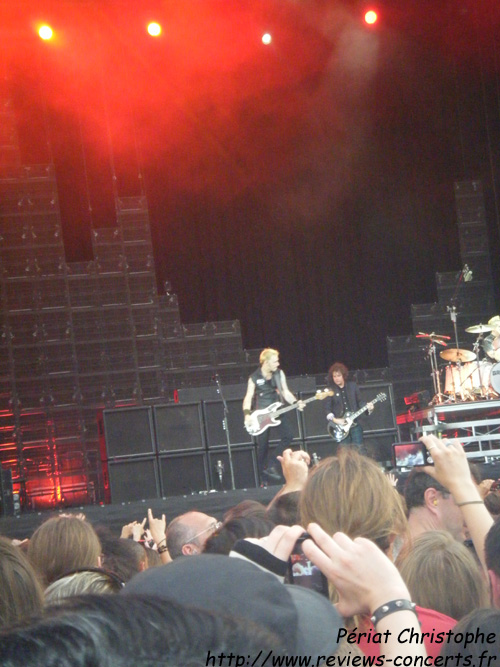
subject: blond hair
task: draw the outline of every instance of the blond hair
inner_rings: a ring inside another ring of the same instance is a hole
[[[457,540],[447,531],[428,531],[413,540],[410,548],[401,553],[396,564],[410,592],[413,601],[420,606],[440,612],[458,620],[476,608],[487,606],[489,602],[487,588],[479,566],[474,557],[465,545]]]
[[[327,458],[314,468],[302,492],[299,505],[301,525],[306,526],[311,522],[316,522],[331,535],[340,531],[352,538],[365,537],[376,543],[388,555],[394,536],[406,534],[407,522],[401,498],[382,471],[373,460],[359,454],[352,448],[342,448],[337,457]]]
[[[44,596],[46,603],[55,603],[67,598],[79,595],[88,594],[109,594],[116,593],[121,589],[117,582],[110,578],[106,571],[98,572],[96,570],[87,570],[71,573],[54,581],[46,588]]]
[[[2,629],[20,622],[42,610],[43,606],[43,591],[35,572],[21,548],[12,544],[6,537],[0,537],[0,628]]]
[[[266,348],[261,351],[259,358],[259,362],[261,366],[264,362],[269,360],[272,356],[276,355],[279,356],[279,352],[277,350],[270,348]]]

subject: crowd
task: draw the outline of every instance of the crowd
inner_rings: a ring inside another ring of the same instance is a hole
[[[489,667],[500,661],[500,524],[486,499],[494,485],[477,479],[459,442],[427,436],[422,439],[435,465],[415,468],[407,478],[393,482],[375,462],[352,447],[339,448],[337,455],[312,466],[306,451],[286,449],[279,458],[285,483],[267,507],[255,501],[244,501],[219,518],[194,510],[167,520],[148,511],[147,519],[128,523],[117,536],[102,526],[94,526],[82,515],[63,514],[47,520],[21,545],[0,536],[0,664],[7,666],[162,665],[185,667],[212,665],[359,665]],[[325,595],[318,592],[317,581],[326,583]]]

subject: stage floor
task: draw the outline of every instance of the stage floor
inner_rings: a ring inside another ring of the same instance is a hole
[[[151,508],[155,517],[160,516],[164,513],[168,522],[178,515],[191,510],[198,510],[221,519],[226,511],[240,502],[247,499],[252,499],[267,505],[279,489],[279,485],[266,488],[243,489],[232,491],[216,492],[137,501],[117,504],[101,505],[90,505],[53,510],[23,512],[20,517],[6,517],[0,519],[0,535],[12,538],[23,539],[31,536],[36,528],[44,521],[52,516],[64,513],[76,514],[80,512],[84,513],[88,521],[94,525],[105,525],[116,535],[120,534],[122,526],[134,520],[141,521],[147,516],[147,509]]]

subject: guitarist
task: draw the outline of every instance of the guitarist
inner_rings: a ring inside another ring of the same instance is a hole
[[[328,375],[328,386],[333,389],[333,395],[328,401],[327,411],[328,409],[327,419],[338,424],[346,424],[344,417],[346,412],[354,413],[365,405],[367,405],[369,414],[373,411],[374,407],[372,403],[362,403],[361,396],[357,384],[353,381],[348,380],[348,368],[342,363],[336,362],[329,368]],[[351,427],[347,436],[340,444],[354,444],[362,454],[366,453],[363,446],[363,429],[359,423],[354,423]]]
[[[267,348],[261,351],[259,359],[260,366],[248,379],[247,391],[243,403],[243,411],[246,426],[251,421],[250,416],[253,410],[265,408],[279,400],[284,404],[292,404],[297,402],[296,396],[288,389],[285,373],[279,367],[279,353],[276,349]],[[273,429],[269,428],[256,437],[258,466],[259,474],[261,482],[278,482],[283,478],[274,465],[267,467],[270,433]],[[277,427],[281,440],[277,455],[279,455],[290,446],[293,439],[293,434],[288,415],[283,414],[281,418],[281,422]],[[302,410],[304,406],[303,401],[298,401],[298,409]]]

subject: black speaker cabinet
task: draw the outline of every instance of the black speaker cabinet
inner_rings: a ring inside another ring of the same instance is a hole
[[[275,467],[278,472],[281,472],[281,466],[280,462],[275,458],[282,451],[281,446],[278,442],[278,444],[271,444],[269,448],[267,463],[267,467]],[[301,449],[305,449],[303,441],[296,441],[291,443],[290,448],[293,452]],[[279,485],[283,483],[282,481],[273,481],[271,485]],[[257,447],[255,447],[255,454],[257,459]],[[257,476],[258,474],[258,465],[257,467]]]
[[[233,464],[233,469],[235,488],[239,489],[256,488],[258,484],[255,449],[253,445],[231,449],[231,456]],[[217,450],[210,450],[208,454],[208,459],[209,471],[211,482],[211,488],[218,490],[228,490],[232,489],[232,482],[227,449],[221,449]]]
[[[287,419],[291,427],[293,435],[293,440],[297,441],[302,439],[302,429],[299,420],[299,412],[297,409],[293,409],[284,414],[279,416],[278,419]],[[280,440],[279,428],[275,427],[270,427],[269,432],[270,430],[269,443],[278,443]],[[307,409],[308,405],[305,409]]]
[[[151,499],[160,497],[160,488],[157,461],[155,457],[141,458],[133,458],[118,460],[107,461],[107,476],[109,480],[110,500],[113,503],[118,503]]]
[[[224,409],[222,401],[205,401],[203,405],[203,409],[206,432],[207,444],[209,448],[220,447],[227,446],[226,432],[223,427]],[[228,411],[228,425],[230,441],[230,445],[252,445],[252,439],[244,427],[244,423],[242,407],[242,400],[238,399],[226,400]]]
[[[186,450],[198,450],[206,448],[202,425],[202,414],[200,402],[190,404],[174,404],[153,406],[158,453],[162,453]]]
[[[302,421],[302,427],[305,439],[316,438],[324,438],[327,434],[327,423],[326,416],[328,412],[328,408],[330,397],[326,396],[323,400],[315,400],[310,402],[299,415]],[[304,392],[299,395],[302,400],[308,400],[313,394],[313,392]]]
[[[112,458],[151,455],[155,453],[151,407],[133,407],[103,410],[103,423],[106,454],[103,458]]]
[[[374,434],[364,434],[364,445],[367,456],[382,464],[386,467],[391,467],[392,443],[398,440],[397,431]],[[343,447],[342,443],[338,443],[331,438],[326,439],[311,439],[304,442],[312,460],[314,452],[320,460],[327,457],[336,455],[338,447]]]
[[[370,416],[365,415],[361,417],[360,422],[363,427],[365,434],[374,433],[390,430],[396,428],[396,416],[394,404],[393,388],[391,383],[375,383],[377,384],[363,385],[359,387],[363,403],[371,401],[378,395],[382,393],[386,395],[386,400],[375,403],[374,410]]]
[[[319,460],[336,455],[338,444],[331,437],[321,439],[319,438],[309,440],[305,440],[305,447],[311,458],[311,463],[313,463],[313,455],[315,454]]]
[[[369,456],[375,460],[383,464],[388,469],[392,467],[392,444],[398,440],[398,435],[396,431],[392,432],[375,434],[364,434],[364,445]]]
[[[178,397],[180,403],[189,403],[199,401],[211,401],[221,399],[215,382],[208,386],[203,387],[181,388],[178,389]],[[238,384],[223,384],[223,394],[226,399],[238,399],[241,405],[247,389],[247,383],[242,383]]]
[[[162,495],[164,497],[195,494],[201,492],[206,492],[209,487],[209,481],[207,467],[206,452],[199,453],[175,454],[159,457],[159,466],[161,483]]]

